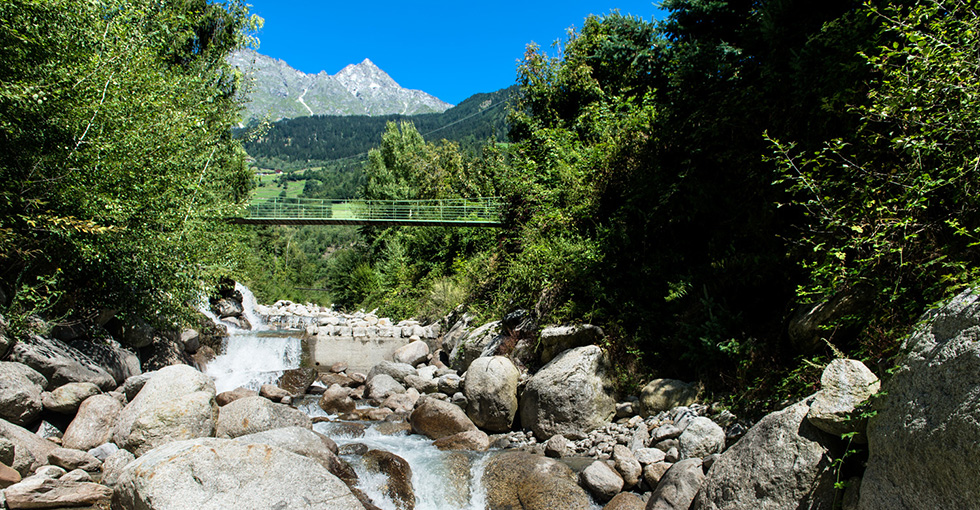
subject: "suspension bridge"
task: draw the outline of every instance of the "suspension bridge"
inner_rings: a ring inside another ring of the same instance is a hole
[[[266,225],[364,225],[387,226],[447,226],[500,227],[505,203],[498,197],[483,197],[467,199],[397,200],[329,200],[277,197],[268,199],[255,199],[248,207],[242,217],[229,219],[232,223]]]

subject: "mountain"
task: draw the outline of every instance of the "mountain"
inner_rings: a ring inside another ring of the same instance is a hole
[[[260,54],[252,50],[240,50],[229,56],[229,62],[245,74],[247,101],[245,119],[268,118],[272,120],[319,115],[410,115],[443,112],[453,106],[425,92],[403,88],[386,73],[368,59],[358,64],[349,65],[333,76],[323,71],[316,74],[308,74],[293,68],[283,61]]]

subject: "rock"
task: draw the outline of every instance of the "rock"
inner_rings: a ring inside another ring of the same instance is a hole
[[[382,361],[371,369],[367,375],[366,382],[370,382],[375,377],[382,374],[388,375],[396,381],[403,384],[407,375],[418,375],[418,371],[413,366],[403,363],[398,363],[386,361]]]
[[[35,472],[34,476],[54,479],[58,479],[68,473],[64,468],[57,466],[49,465],[45,465],[38,468]]]
[[[569,467],[558,461],[520,451],[507,451],[493,456],[486,464],[482,482],[485,488],[487,508],[491,510],[513,509],[518,510],[586,510],[591,508],[591,503],[587,494],[576,482],[576,476]]]
[[[572,454],[571,446],[568,440],[563,435],[557,434],[547,440],[545,444],[544,454],[548,457],[553,458],[561,458],[566,457]]]
[[[219,318],[238,317],[242,316],[244,310],[240,301],[229,298],[222,298],[211,303],[212,309]]]
[[[120,449],[104,460],[102,466],[102,477],[101,482],[106,485],[111,487],[117,483],[119,476],[127,465],[135,460],[135,456],[127,450]]]
[[[646,502],[640,496],[630,492],[622,492],[614,497],[604,506],[602,510],[645,510],[646,506]]]
[[[894,508],[975,508],[980,500],[980,471],[976,467],[976,460],[980,453],[980,311],[980,291],[968,289],[940,308],[927,312],[920,321],[920,327],[903,342],[904,357],[896,371],[882,387],[885,396],[868,425],[869,457],[861,485],[859,507],[863,510]]]
[[[4,359],[9,352],[15,341],[8,333],[7,328],[7,323],[2,315],[0,315],[0,359]],[[0,305],[6,305],[6,296],[1,289],[0,292]]]
[[[37,429],[34,433],[39,437],[50,440],[53,442],[60,444],[61,438],[63,434],[59,428],[45,420],[41,420],[37,425]]]
[[[221,438],[234,438],[273,429],[296,426],[311,429],[312,423],[309,417],[301,411],[282,404],[277,404],[261,397],[247,397],[235,401],[221,408],[217,421],[215,436]]]
[[[683,431],[674,424],[666,424],[658,427],[652,431],[650,441],[655,444],[665,440],[678,438]]]
[[[352,411],[356,408],[356,404],[353,399],[349,396],[349,390],[345,389],[338,385],[334,384],[325,390],[318,402],[320,408],[329,414],[337,414],[346,413]]]
[[[272,401],[280,404],[285,398],[291,398],[290,392],[271,384],[265,384],[260,387],[259,395]]]
[[[84,451],[65,448],[54,448],[48,454],[47,462],[52,465],[61,467],[69,471],[79,469],[92,472],[98,471],[102,463],[92,455]]]
[[[430,352],[427,344],[419,340],[416,340],[396,349],[392,355],[394,362],[407,364],[413,367],[427,360]]]
[[[373,399],[382,400],[395,393],[403,393],[407,390],[396,379],[386,374],[378,374],[368,379],[366,384],[368,397]]]
[[[148,372],[141,374],[132,376],[124,380],[122,387],[122,392],[126,395],[127,401],[132,401],[141,390],[146,383],[156,372]]]
[[[698,390],[692,385],[675,379],[655,379],[642,388],[640,396],[640,413],[644,416],[652,416],[663,411],[668,411],[676,407],[689,405],[695,402]]]
[[[834,502],[836,477],[831,465],[833,456],[826,445],[830,438],[805,420],[810,405],[804,400],[781,411],[767,415],[751,428],[741,440],[726,451],[715,461],[693,505],[692,510],[746,508],[831,508]]]
[[[493,355],[500,338],[501,326],[499,321],[495,321],[486,324],[466,334],[450,352],[450,367],[460,372],[466,372],[470,364],[479,357]]]
[[[259,393],[254,390],[241,387],[231,390],[223,392],[216,395],[216,403],[221,407],[225,406],[230,403],[242,398],[259,396]]]
[[[90,397],[101,393],[99,387],[91,383],[84,382],[82,383],[68,383],[42,395],[42,403],[44,408],[58,413],[72,415],[76,413],[81,403],[86,399]]]
[[[596,344],[605,336],[602,328],[589,324],[572,326],[554,326],[543,329],[540,336],[541,346],[541,362],[546,363],[562,352],[569,349]]]
[[[400,457],[389,452],[378,450],[370,450],[362,458],[367,471],[381,474],[387,477],[387,482],[380,487],[381,492],[393,501],[397,510],[413,510],[415,506],[415,493],[411,482],[412,476],[412,471],[407,461]]]
[[[825,326],[836,323],[842,317],[856,313],[873,301],[873,295],[866,287],[856,286],[845,292],[841,292],[822,302],[801,305],[794,313],[788,325],[787,332],[792,347],[799,353],[809,354],[825,346],[822,339],[826,336]]]
[[[330,366],[330,371],[334,373],[342,373],[347,371],[349,367],[347,363],[341,362],[337,362]]]
[[[381,406],[390,409],[395,412],[404,413],[409,413],[413,410],[415,405],[419,398],[418,391],[413,388],[404,393],[397,393],[390,395],[382,402]]]
[[[807,417],[811,424],[828,433],[837,436],[856,431],[854,440],[860,443],[866,442],[867,419],[854,416],[856,408],[880,390],[880,381],[861,361],[845,359],[835,359],[825,369],[821,378],[821,390],[817,392]]]
[[[447,374],[439,377],[437,380],[438,391],[447,395],[452,395],[458,392],[462,385],[462,380],[457,374]]]
[[[94,448],[89,449],[87,452],[102,462],[103,462],[110,456],[119,450],[118,446],[113,443],[105,443]]]
[[[726,438],[724,430],[710,419],[705,417],[696,417],[691,420],[678,439],[678,449],[680,458],[702,458],[715,453],[720,453],[724,450]]]
[[[602,502],[607,502],[622,490],[624,486],[624,480],[620,475],[605,462],[597,460],[592,463],[584,470],[580,473],[581,483],[584,488],[590,492],[597,501]]]
[[[326,387],[336,384],[342,387],[352,387],[357,386],[353,379],[343,374],[327,373],[319,376],[317,380]],[[406,376],[406,379],[413,376]]]
[[[15,446],[13,442],[4,437],[0,437],[0,463],[6,464],[8,466],[13,466],[15,455]]]
[[[659,449],[653,448],[643,448],[635,451],[634,454],[635,458],[644,466],[658,462],[662,462],[665,458],[665,453]]]
[[[0,489],[6,488],[16,483],[19,483],[22,479],[21,475],[11,467],[3,463],[0,463]]]
[[[48,454],[52,450],[58,446],[54,443],[42,438],[21,427],[0,419],[0,436],[8,440],[14,444],[14,458],[11,467],[18,471],[22,476],[27,476],[46,463]]]
[[[315,368],[298,368],[285,371],[278,381],[277,385],[295,397],[301,396],[306,393],[308,389],[317,378],[317,372]]]
[[[409,420],[414,432],[428,437],[433,440],[476,429],[475,425],[460,408],[453,404],[432,398],[421,399],[419,404],[412,413]]]
[[[612,457],[615,462],[615,468],[622,478],[626,489],[630,489],[638,485],[642,478],[642,467],[640,463],[634,456],[630,449],[624,446],[616,444],[613,448],[613,453]]]
[[[500,356],[478,358],[473,361],[466,374],[464,393],[467,399],[466,413],[478,427],[491,432],[505,432],[511,430],[518,408],[517,389],[520,376],[520,372],[508,358]]]
[[[195,354],[201,346],[200,341],[200,334],[196,329],[186,328],[181,331],[180,337],[180,341],[183,346],[185,351],[189,354]]]
[[[71,382],[92,382],[105,391],[113,389],[118,385],[113,377],[88,356],[76,349],[58,340],[41,337],[37,335],[26,335],[12,347],[10,359],[24,364],[34,369],[46,378],[48,383],[47,389],[52,389]]]
[[[640,421],[637,425],[627,445],[630,450],[634,452],[640,449],[646,448],[650,441],[650,437],[648,428],[645,422]]]
[[[603,351],[597,346],[585,346],[565,351],[546,365],[530,379],[521,398],[520,413],[522,427],[533,431],[538,440],[544,440],[556,434],[582,434],[610,422],[615,413],[615,401],[610,395],[611,384],[605,376],[610,365]]]
[[[58,479],[62,481],[79,482],[93,482],[91,475],[86,471],[82,469],[76,469],[67,473]]]
[[[0,363],[0,417],[16,425],[25,426],[34,422],[42,410],[42,392],[48,383],[45,377],[35,370],[24,364],[4,361]]]
[[[84,354],[94,361],[99,367],[103,369],[118,383],[124,381],[128,378],[141,373],[141,365],[139,357],[133,352],[123,347],[115,340],[110,337],[94,340],[82,338],[71,341],[68,345]]]
[[[438,384],[436,380],[432,378],[424,378],[420,376],[409,375],[405,377],[405,382],[409,387],[414,388],[422,394],[434,393],[438,391]]]
[[[263,444],[284,449],[314,460],[350,486],[356,485],[358,480],[357,475],[347,462],[337,456],[337,446],[330,438],[311,430],[301,427],[287,427],[241,436],[233,440],[245,444]]]
[[[702,460],[698,458],[689,458],[676,463],[664,474],[650,499],[646,508],[650,510],[667,510],[686,509],[690,508],[705,478],[702,468]],[[733,507],[737,508],[765,508],[763,507]],[[786,508],[797,508],[795,507],[782,507]]]
[[[7,507],[11,509],[30,508],[53,508],[102,505],[107,504],[112,496],[112,490],[103,485],[89,482],[82,482],[64,481],[41,477],[31,477],[21,482],[6,488],[3,492],[6,499]]]
[[[661,461],[644,466],[643,477],[645,483],[650,487],[656,488],[666,472],[672,467],[673,463]]]
[[[160,369],[145,384],[136,396],[120,413],[113,435],[113,442],[123,448],[134,452],[137,456],[165,442],[213,435],[217,411],[214,383],[210,377],[186,365],[174,365]]]
[[[226,439],[201,438],[192,440],[170,443],[149,452],[123,468],[114,487],[112,508],[119,510],[153,509],[158,510],[224,510],[234,508],[306,509],[359,510],[364,508],[345,484],[316,461],[283,449],[261,444],[245,444]]]
[[[480,452],[485,451],[489,448],[489,436],[484,432],[480,430],[472,430],[461,432],[450,436],[446,436],[435,440],[434,446],[441,450],[457,450],[476,451]]]

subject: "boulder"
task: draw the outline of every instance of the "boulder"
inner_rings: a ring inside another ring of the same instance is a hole
[[[283,401],[283,399],[292,398],[292,395],[287,391],[272,384],[263,384],[260,388],[259,395],[272,401],[279,403]]]
[[[449,366],[460,372],[466,372],[470,364],[479,357],[493,355],[499,342],[501,330],[500,321],[494,321],[486,324],[466,334],[451,351],[449,357]]]
[[[317,378],[317,372],[315,368],[298,368],[284,371],[278,381],[277,385],[288,392],[295,397],[305,394],[309,388]]]
[[[866,442],[867,419],[854,416],[856,408],[880,390],[880,381],[861,361],[846,359],[835,359],[825,369],[821,378],[821,390],[817,392],[808,414],[808,420],[816,427],[832,435],[838,436],[855,431],[854,439],[862,443]]]
[[[302,427],[285,427],[242,436],[233,439],[237,442],[245,444],[263,444],[283,449],[314,460],[350,486],[357,485],[357,475],[347,462],[337,456],[337,446],[332,440],[321,434]]]
[[[393,394],[399,393],[403,393],[407,390],[396,379],[386,374],[378,374],[368,379],[366,384],[368,397],[373,399],[382,400]]]
[[[691,508],[691,504],[698,492],[705,478],[701,458],[691,458],[677,462],[664,474],[651,497],[646,508],[650,510],[674,510]],[[734,508],[768,508],[763,506],[757,507],[731,507]],[[788,509],[797,507],[781,507]]]
[[[615,463],[615,468],[622,478],[624,483],[624,488],[630,489],[638,485],[642,478],[642,465],[635,457],[630,449],[622,445],[617,444],[613,448],[613,459]]]
[[[706,417],[694,417],[688,424],[678,438],[678,449],[680,458],[703,458],[711,454],[720,453],[724,450],[726,442],[725,431],[710,419]]]
[[[24,426],[31,424],[38,418],[42,409],[42,392],[47,385],[47,380],[40,373],[24,364],[12,362],[0,362],[0,418],[17,425]]]
[[[404,393],[395,393],[385,398],[381,405],[382,407],[390,409],[395,412],[400,413],[410,413],[413,409],[420,397],[418,391],[413,388],[411,388]]]
[[[122,471],[127,465],[135,460],[135,456],[127,450],[120,449],[110,455],[103,461],[102,468],[102,475],[101,482],[106,485],[111,487],[115,485]]]
[[[783,410],[767,415],[751,428],[740,441],[726,451],[714,462],[692,506],[692,510],[712,510],[746,508],[831,508],[834,501],[836,475],[831,465],[834,455],[826,445],[833,439],[811,425],[806,419],[809,408],[809,400],[805,400]]]
[[[366,472],[380,474],[385,476],[387,480],[380,488],[382,493],[394,502],[396,510],[413,510],[415,506],[415,493],[412,484],[412,469],[406,460],[390,452],[379,450],[369,450],[362,458]]]
[[[437,385],[438,391],[447,395],[452,395],[460,391],[462,385],[462,381],[461,377],[454,373],[452,374],[447,374],[437,377]]]
[[[200,339],[201,335],[197,330],[190,328],[184,328],[180,334],[180,342],[184,347],[185,352],[189,354],[195,354],[201,346]]]
[[[201,438],[192,440],[170,443],[149,452],[122,469],[114,486],[112,508],[120,510],[152,509],[157,510],[224,510],[232,508],[247,508],[362,510],[362,505],[343,482],[314,460],[282,449],[262,444],[244,444],[228,439]]]
[[[66,481],[42,477],[30,477],[5,489],[3,493],[6,499],[6,507],[11,509],[30,508],[57,508],[102,505],[108,503],[112,495],[112,490],[105,486],[98,483]]]
[[[428,345],[420,340],[416,340],[396,349],[392,355],[394,362],[407,364],[413,367],[427,360],[430,352]]]
[[[238,317],[242,316],[244,310],[241,302],[238,300],[230,298],[222,298],[211,302],[212,310],[220,318]]]
[[[235,401],[221,408],[217,421],[216,436],[220,438],[232,438],[273,429],[296,426],[312,429],[312,420],[303,412],[286,405],[274,403],[262,397],[247,397]]]
[[[4,463],[0,463],[0,489],[4,489],[12,485],[20,482],[23,478],[18,472]]]
[[[396,381],[403,384],[407,375],[418,375],[418,371],[413,366],[403,363],[398,363],[387,361],[382,361],[371,369],[367,375],[366,382],[370,382],[375,377],[382,374],[388,375]]]
[[[81,352],[96,362],[98,366],[104,369],[118,383],[141,373],[141,365],[139,357],[133,352],[123,347],[115,340],[110,337],[97,340],[90,340],[82,338],[74,340],[67,344]]]
[[[678,380],[670,379],[655,379],[642,388],[640,396],[640,414],[644,416],[652,416],[663,411],[668,411],[676,407],[689,405],[695,402],[697,390],[695,386]]]
[[[58,446],[54,443],[40,437],[21,427],[0,419],[0,436],[14,444],[14,458],[10,466],[19,472],[22,476],[26,476],[34,472],[37,468],[46,464],[48,453]]]
[[[968,289],[940,308],[932,310],[923,316],[918,329],[903,342],[904,357],[897,370],[883,385],[884,398],[868,425],[869,457],[861,485],[859,507],[863,510],[894,508],[975,508],[980,500],[980,471],[976,467],[976,460],[980,454],[980,316],[980,291]]]
[[[605,336],[602,328],[589,324],[569,326],[554,326],[543,329],[540,336],[541,346],[541,362],[546,363],[562,352],[569,349],[596,344]]]
[[[147,372],[140,374],[131,376],[125,379],[122,385],[121,390],[125,395],[127,399],[127,402],[132,401],[150,378],[156,374],[156,372]]]
[[[221,407],[242,398],[260,396],[257,391],[242,387],[240,387],[233,390],[222,392],[216,395],[216,403]]]
[[[56,388],[50,392],[45,392],[42,396],[42,403],[45,409],[59,413],[73,415],[77,412],[79,407],[84,400],[90,397],[101,393],[99,387],[92,383],[83,382],[81,383],[69,383]]]
[[[63,468],[68,471],[79,469],[91,472],[98,471],[102,462],[87,452],[73,449],[59,447],[49,451],[47,460],[48,464]]]
[[[508,358],[500,356],[478,358],[472,362],[466,374],[466,380],[464,391],[467,401],[466,413],[478,427],[491,432],[506,432],[511,429],[518,409],[517,392],[520,372]]]
[[[489,438],[487,434],[480,430],[469,430],[435,440],[434,446],[441,450],[486,451],[489,447]]]
[[[0,359],[4,359],[15,342],[15,340],[8,334],[6,321],[2,315],[0,315]],[[5,301],[3,291],[0,289],[0,305],[6,304]]]
[[[356,407],[356,402],[349,396],[351,391],[336,384],[334,384],[326,389],[317,404],[321,409],[329,414],[339,414],[353,411]]]
[[[592,494],[595,499],[600,502],[607,502],[622,490],[624,486],[624,480],[616,471],[603,461],[596,460],[580,473],[581,485]]]
[[[643,478],[645,483],[650,487],[656,488],[666,472],[672,467],[673,463],[664,461],[661,461],[652,463],[645,466],[643,472]]]
[[[646,501],[639,495],[629,492],[622,492],[614,497],[604,506],[602,510],[645,510],[646,506]]]
[[[425,378],[420,375],[418,376],[410,375],[405,377],[405,382],[409,387],[414,388],[418,391],[423,394],[435,393],[439,391],[437,379],[431,378]]]
[[[12,347],[10,360],[26,364],[47,378],[48,385],[46,389],[52,389],[71,382],[92,382],[104,391],[112,390],[118,385],[113,377],[88,356],[80,351],[59,340],[33,335],[26,335]]]
[[[147,381],[133,400],[126,405],[120,413],[113,435],[113,442],[137,455],[170,441],[213,436],[217,412],[214,383],[210,377],[186,365],[174,365],[160,369]]]
[[[597,346],[586,346],[565,351],[546,365],[530,379],[521,398],[520,410],[521,424],[523,428],[532,430],[539,440],[545,440],[556,434],[581,434],[608,424],[615,415],[615,399],[610,395],[612,385],[606,375],[610,367],[604,352]]]
[[[576,476],[568,466],[556,460],[519,451],[507,451],[493,456],[486,464],[482,480],[486,493],[486,505],[489,510],[552,510],[556,509],[569,510],[586,510],[591,508],[591,503],[587,494],[577,483]]]
[[[459,407],[453,404],[432,398],[423,398],[409,417],[413,431],[435,440],[463,432],[476,430],[476,426]]]
[[[547,457],[554,458],[561,458],[569,456],[573,453],[572,447],[567,438],[560,434],[556,434],[547,440],[544,448],[544,452]]]

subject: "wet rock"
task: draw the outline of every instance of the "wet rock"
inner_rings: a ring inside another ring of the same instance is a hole
[[[21,363],[9,362],[0,362],[0,417],[16,425],[23,426],[29,425],[37,419],[42,409],[42,392],[48,383],[46,378],[35,370]]]
[[[519,451],[508,451],[494,456],[487,462],[482,480],[486,493],[488,510],[552,510],[556,509],[571,510],[588,510],[591,506],[589,497],[577,483],[576,476],[568,466],[556,460]]]
[[[588,466],[580,475],[582,484],[593,496],[598,502],[607,502],[622,490],[624,486],[624,480],[620,475],[605,462],[597,460]]]
[[[261,397],[247,397],[235,401],[221,408],[217,421],[215,436],[221,438],[235,438],[241,436],[280,428],[297,426],[312,429],[311,419],[303,412],[282,404],[277,404]]]
[[[652,510],[675,510],[680,508],[689,509],[705,478],[702,468],[702,460],[698,458],[691,458],[675,463],[662,477],[648,504],[647,509]]]
[[[412,413],[409,420],[414,432],[424,435],[432,439],[438,439],[465,431],[476,430],[476,426],[472,422],[460,408],[453,404],[430,398],[420,399],[419,404]]]
[[[640,413],[644,416],[653,416],[660,412],[670,410],[676,407],[689,405],[695,401],[697,394],[697,389],[692,385],[675,379],[655,379],[642,388],[640,396]]]
[[[362,458],[367,471],[382,474],[387,477],[387,482],[381,487],[381,491],[393,501],[397,510],[413,510],[415,506],[415,493],[411,482],[412,476],[412,471],[407,461],[400,457],[389,452],[378,450],[370,450]]]
[[[317,378],[317,371],[313,368],[298,368],[285,371],[276,384],[291,395],[295,397],[301,396],[306,393],[308,389]]]
[[[466,374],[465,394],[467,401],[466,413],[477,426],[490,432],[504,432],[511,429],[518,409],[517,392],[520,372],[508,358],[499,356],[475,359]]]
[[[75,414],[83,401],[90,397],[101,393],[99,387],[92,383],[82,382],[84,383],[68,383],[57,388],[52,391],[42,394],[42,403],[45,409],[62,414]]]

